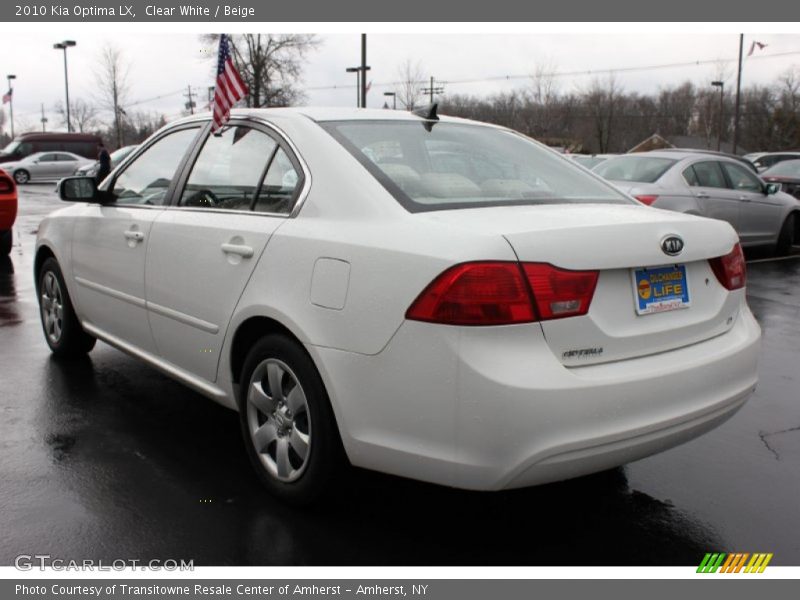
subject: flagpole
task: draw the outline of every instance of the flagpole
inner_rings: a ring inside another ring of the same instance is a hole
[[[739,47],[738,69],[735,104],[732,149],[733,154],[737,154],[739,127],[740,105],[741,80],[743,56],[743,34],[740,34]]]

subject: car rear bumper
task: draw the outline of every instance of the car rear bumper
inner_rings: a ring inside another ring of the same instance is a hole
[[[0,231],[11,229],[15,221],[17,210],[17,201],[16,196],[10,199],[2,197],[0,197]]]
[[[329,391],[349,458],[354,465],[450,486],[481,490],[516,488],[574,477],[624,464],[688,441],[722,423],[741,407],[756,385],[760,328],[744,303],[732,328],[722,335],[690,346],[645,357],[575,368],[564,367],[548,348],[539,325],[479,328],[437,326],[409,321],[404,323],[384,350],[372,357],[327,348],[309,347]]]

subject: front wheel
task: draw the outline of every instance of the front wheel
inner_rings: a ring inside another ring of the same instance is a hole
[[[91,351],[96,342],[95,338],[84,331],[75,313],[58,263],[54,257],[46,259],[39,273],[38,288],[41,321],[46,341],[54,355],[64,358],[76,358],[82,356]]]
[[[30,179],[30,175],[25,169],[21,169],[14,172],[14,177],[15,181],[19,184],[27,184]]]
[[[0,231],[0,256],[8,255],[11,252],[13,243],[13,233],[11,229],[3,231]]]
[[[262,483],[276,496],[289,503],[308,505],[330,490],[332,482],[340,474],[345,462],[337,426],[324,385],[314,364],[303,348],[296,342],[283,335],[271,334],[262,338],[249,351],[242,370],[239,404],[240,424],[248,455]]]
[[[795,241],[795,226],[796,214],[794,213],[787,217],[782,226],[779,234],[775,252],[779,256],[785,256],[789,254]]]

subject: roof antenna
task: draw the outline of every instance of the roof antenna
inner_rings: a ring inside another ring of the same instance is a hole
[[[429,105],[412,111],[412,114],[420,117],[426,121],[423,125],[429,133],[432,129],[434,124],[440,120],[437,114],[438,103],[433,103]]]

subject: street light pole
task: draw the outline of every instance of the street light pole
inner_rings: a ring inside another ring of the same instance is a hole
[[[369,68],[367,65],[367,35],[362,33],[361,38],[361,89],[360,106],[365,109],[367,105],[366,95],[368,90],[367,87],[366,73]]]
[[[63,40],[65,41],[53,45],[53,48],[63,50],[64,62],[65,85],[66,107],[66,117],[68,132],[72,131],[71,127],[69,94],[68,79],[67,54],[67,48],[76,46],[76,42],[71,40]]]
[[[724,103],[724,81],[712,81],[712,86],[719,87],[720,93],[719,121],[718,130],[717,151],[720,151],[721,147],[721,142],[722,132],[724,120],[723,121]]]
[[[9,101],[10,123],[10,130],[12,141],[14,137],[14,129],[13,106],[13,93],[12,80],[16,79],[16,75],[10,73],[7,77],[8,84],[10,97]]]
[[[356,106],[359,107],[361,106],[361,67],[350,67],[345,69],[347,73],[356,73],[357,79],[356,92],[357,90],[357,102]]]
[[[738,72],[737,78],[736,91],[735,107],[733,131],[732,150],[733,155],[737,153],[739,128],[740,104],[741,81],[743,52],[743,34],[740,34],[739,47]]]

